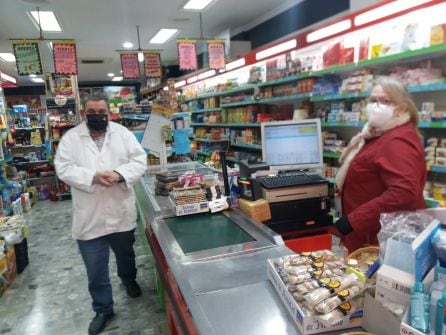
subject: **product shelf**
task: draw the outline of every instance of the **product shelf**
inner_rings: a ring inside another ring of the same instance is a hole
[[[186,103],[192,101],[196,100],[203,99],[220,96],[229,95],[236,93],[242,92],[254,89],[258,85],[254,84],[247,84],[242,86],[227,90],[209,93],[204,94],[196,97],[186,99],[185,101]]]
[[[341,155],[342,154],[329,152],[324,152],[323,155],[323,157],[328,158],[330,158],[339,159]]]
[[[330,95],[322,96],[312,96],[311,99],[312,102],[325,101],[336,100],[355,99],[353,98],[367,97],[371,94],[368,90],[363,92],[346,93]]]
[[[444,201],[434,200],[436,199],[430,198],[425,198],[425,202],[426,206],[431,208],[440,207],[444,207]]]
[[[323,122],[322,121],[321,126],[326,127],[363,127],[365,124],[366,123],[361,121],[359,122],[347,122],[333,121],[329,121],[327,122]]]
[[[49,161],[47,160],[40,160],[38,161],[21,162],[14,162],[14,164],[18,165],[35,164],[49,163]]]
[[[122,116],[121,114],[121,119],[139,120],[142,120],[147,121],[149,119],[150,115],[146,114],[123,114]]]
[[[433,172],[442,173],[446,173],[446,166],[442,166],[434,165],[430,167],[429,171]]]
[[[28,181],[31,181],[29,182],[34,181],[41,180],[50,179],[54,179],[57,177],[54,175],[50,175],[52,176],[46,176],[38,177],[28,178]]]
[[[257,144],[241,143],[231,143],[231,146],[236,147],[251,149],[258,150],[262,150],[262,146]]]
[[[284,101],[289,101],[296,100],[307,99],[311,97],[312,95],[312,93],[299,93],[301,94],[297,94],[286,96],[282,96],[270,98],[263,98],[255,101],[258,103],[274,103]]]
[[[263,82],[257,84],[258,87],[270,86],[282,84],[286,83],[300,80],[309,78],[314,77],[311,73],[303,73],[301,74],[295,75],[282,78]]]
[[[17,145],[13,147],[9,147],[12,149],[25,148],[38,148],[46,146],[43,144],[37,144],[35,145]]]
[[[218,112],[222,110],[222,108],[210,108],[208,109],[204,109],[191,111],[191,114],[199,114],[209,112]]]
[[[445,128],[446,126],[446,121],[434,121],[432,122],[419,122],[418,127],[421,128]]]
[[[192,140],[196,141],[197,142],[214,143],[228,141],[228,139],[214,139],[198,138],[193,138]]]
[[[221,108],[234,107],[242,106],[259,104],[260,103],[259,100],[250,100],[248,101],[243,101],[227,103],[221,103],[220,106]]]
[[[260,123],[193,123],[192,122],[191,127],[243,127],[241,128],[248,127],[260,127]]]
[[[211,156],[212,152],[206,152],[199,150],[197,150],[193,152],[195,152],[195,153],[200,155],[207,156]]]

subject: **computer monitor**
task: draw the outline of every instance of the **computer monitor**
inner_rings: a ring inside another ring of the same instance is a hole
[[[296,170],[319,169],[323,167],[322,140],[321,125],[319,119],[306,119],[304,120],[296,120],[269,122],[261,123],[262,156],[264,161],[269,165],[271,169],[280,170]]]

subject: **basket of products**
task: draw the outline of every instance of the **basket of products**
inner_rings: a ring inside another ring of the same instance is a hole
[[[371,265],[378,259],[379,255],[379,247],[375,246],[367,246],[369,247],[360,248],[348,255],[347,260],[346,259],[348,265],[353,266],[364,273],[368,271]]]

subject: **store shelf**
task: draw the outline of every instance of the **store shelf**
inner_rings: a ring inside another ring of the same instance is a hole
[[[56,175],[51,175],[53,176],[44,176],[40,177],[28,178],[28,181],[31,181],[29,182],[34,181],[40,180],[51,179],[55,179],[56,177]]]
[[[326,127],[363,127],[365,124],[365,122],[345,122],[333,121],[329,121],[327,122],[323,122],[322,121],[321,126]]]
[[[260,99],[255,102],[259,103],[274,103],[284,101],[289,101],[296,100],[307,99],[311,97],[312,95],[312,93],[299,93],[301,94],[297,94],[286,96],[284,96],[269,98]]]
[[[261,145],[245,143],[231,143],[231,146],[236,147],[251,149],[258,150],[262,150],[262,146]]]
[[[193,123],[192,122],[191,127],[242,127],[244,128],[249,127],[260,127],[260,123]]]
[[[47,160],[41,160],[39,161],[20,162],[12,162],[17,165],[36,164],[49,163],[49,161]]]
[[[17,145],[13,147],[11,147],[11,149],[26,148],[38,148],[46,146],[44,144],[40,144],[38,145]]]
[[[121,114],[121,119],[137,120],[141,120],[146,121],[149,119],[150,115],[148,114],[123,114],[122,116]]]
[[[17,128],[13,128],[17,131],[33,131],[39,129],[44,129],[44,127],[19,127]]]
[[[320,96],[312,96],[311,99],[312,102],[324,101],[337,100],[341,100],[357,98],[367,97],[371,94],[370,93],[369,91],[363,91],[365,92],[346,93],[330,95]]]
[[[418,127],[421,128],[445,128],[446,126],[446,122],[444,121],[436,121],[432,122],[419,122]]]
[[[218,112],[222,110],[222,108],[210,108],[208,109],[204,109],[191,111],[191,114],[199,114],[209,112]]]
[[[236,93],[242,92],[254,89],[258,85],[254,84],[247,84],[242,86],[227,90],[217,92],[207,93],[196,97],[185,99],[186,103],[192,101],[202,99],[226,95],[230,95]]]
[[[411,86],[406,87],[408,88],[406,89],[411,93],[421,93],[426,92],[439,91],[446,90],[446,82],[441,82],[437,83],[425,85]]]
[[[197,151],[193,151],[197,154],[207,156],[211,156],[212,152],[206,152],[199,150],[195,150]]]
[[[196,141],[197,142],[213,143],[222,142],[228,141],[228,139],[217,139],[219,140],[214,139],[198,138],[193,138],[192,140]]]
[[[250,100],[248,101],[243,101],[227,103],[221,103],[220,106],[222,108],[234,107],[250,105],[254,105],[260,103],[259,100]]]
[[[268,81],[260,83],[257,84],[258,87],[270,86],[282,84],[286,83],[300,80],[312,77],[313,76],[309,73],[302,73],[304,74],[300,74],[286,77],[278,79]]]
[[[429,171],[433,172],[442,173],[446,173],[446,166],[442,166],[434,165],[430,167]]]
[[[323,157],[329,158],[340,159],[338,158],[342,155],[338,153],[326,152],[324,152],[323,155]]]
[[[426,206],[431,208],[436,207],[443,207],[444,203],[443,201],[436,200],[432,198],[424,198]]]

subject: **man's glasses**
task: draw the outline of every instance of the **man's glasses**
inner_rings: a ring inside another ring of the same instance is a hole
[[[374,104],[372,103],[377,103],[379,105],[391,105],[392,103],[392,101],[390,99],[386,98],[373,97],[369,97],[368,102]]]

